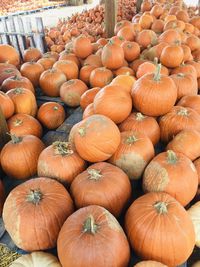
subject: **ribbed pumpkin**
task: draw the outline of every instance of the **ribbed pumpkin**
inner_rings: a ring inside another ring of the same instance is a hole
[[[130,75],[126,75],[128,74],[124,75],[119,75],[113,79],[110,85],[119,85],[121,88],[122,89],[126,90],[128,93],[131,93],[132,88],[136,80],[136,78]]]
[[[139,132],[148,136],[151,141],[152,141],[153,145],[157,144],[160,138],[160,129],[158,124],[155,118],[153,117],[146,116],[141,113],[137,112],[132,112],[119,126],[120,132],[133,130],[134,131]]]
[[[0,216],[1,216],[3,208],[4,200],[4,188],[2,180],[0,178]]]
[[[20,58],[19,54],[15,48],[9,45],[5,44],[1,44],[0,47],[0,63],[7,63],[12,64],[16,66],[18,66],[20,63]]]
[[[34,47],[31,47],[27,49],[24,52],[23,57],[23,61],[26,62],[35,62],[39,60],[42,56],[42,54],[40,50]]]
[[[175,84],[173,80],[169,77],[164,75],[160,75],[161,65],[158,65],[155,74],[149,74],[145,75],[136,81],[132,89],[133,106],[139,111],[145,115],[154,116],[159,116],[165,114],[170,111],[170,110],[174,105],[176,101],[177,97],[177,89]]]
[[[150,161],[154,156],[154,154],[155,154],[153,145],[149,138],[145,135],[141,133],[134,131],[126,131],[121,133],[121,141],[116,151],[113,155],[109,160],[109,162],[117,166],[123,170],[125,172],[126,172],[130,179],[136,180],[137,179],[141,178],[145,168]]]
[[[90,116],[95,114],[94,109],[94,104],[92,103],[88,105],[85,109],[83,113],[83,117],[82,118],[84,119]]]
[[[183,263],[188,259],[192,252],[195,244],[195,237],[194,228],[190,219],[185,209],[174,198],[167,194],[162,192],[156,193],[148,193],[134,201],[128,210],[125,217],[125,228],[132,247],[139,256],[144,259],[160,261],[168,266],[177,266]]]
[[[167,266],[159,262],[153,261],[144,261],[140,262],[133,266],[136,267],[167,267]]]
[[[90,78],[91,72],[95,69],[97,68],[94,66],[87,65],[83,66],[80,70],[79,75],[79,79],[81,80],[88,85],[90,85]]]
[[[19,88],[24,88],[28,89],[34,93],[35,95],[35,90],[33,86],[33,85],[29,79],[25,77],[19,76],[15,75],[17,76],[13,76],[9,78],[8,78],[2,83],[1,90],[5,92],[9,91],[10,89]]]
[[[176,106],[172,108],[170,112],[161,117],[159,122],[161,133],[161,139],[162,141],[167,143],[177,134],[181,131],[184,130],[196,130],[200,132],[200,115],[194,110],[190,108],[187,108],[179,106]]]
[[[112,266],[119,267],[127,267],[129,262],[130,254],[130,250],[128,242],[123,230],[118,222],[113,215],[104,208],[96,205],[92,205],[80,209],[71,215],[65,222],[59,234],[57,244],[58,252],[58,256],[62,266],[65,267],[78,267],[82,266],[93,267],[108,267]]]
[[[191,160],[181,153],[172,151],[171,149],[167,151],[157,155],[149,164],[146,168],[143,177],[143,188],[145,192],[165,192],[169,194],[182,204],[185,207],[194,197],[196,193],[198,185],[198,175],[194,165]]]
[[[168,45],[162,50],[160,58],[160,62],[165,66],[169,68],[174,68],[179,66],[183,61],[184,54],[183,51],[182,47],[177,45]]]
[[[96,68],[91,72],[89,80],[90,82],[90,86],[93,87],[99,87],[101,88],[107,85],[111,82],[113,78],[113,74],[112,71],[104,67],[100,67],[102,68]]]
[[[85,162],[72,147],[70,143],[68,142],[61,142],[57,141],[43,150],[39,157],[37,171],[39,176],[52,178],[57,180],[66,185],[70,185],[74,178],[86,168],[86,164]]]
[[[193,109],[200,115],[200,96],[198,95],[193,95],[195,96],[189,95],[182,97],[178,103],[176,104],[179,106],[192,108]]]
[[[33,251],[49,249],[55,247],[57,238],[62,225],[67,218],[73,211],[73,202],[67,190],[58,182],[52,179],[41,177],[40,178],[32,179],[19,185],[12,190],[8,196],[4,205],[3,214],[3,220],[7,231],[16,245],[20,248],[27,251]]]
[[[198,248],[200,248],[200,201],[199,201],[194,204],[194,205],[190,207],[188,211],[187,211],[189,216],[191,219],[194,226],[195,232],[195,243]]]
[[[86,91],[86,92],[82,94],[80,102],[80,105],[83,110],[90,104],[94,102],[93,101],[96,95],[101,89],[102,88],[96,87],[91,89],[90,89]]]
[[[86,170],[78,175],[73,181],[70,188],[71,194],[75,202],[76,207],[79,208],[91,205],[98,205],[104,207],[116,217],[118,217],[121,213],[130,198],[131,194],[131,185],[128,176],[119,168],[108,163],[104,162],[100,162],[92,165]],[[112,188],[112,195],[110,192],[110,188]]]
[[[68,60],[60,60],[54,63],[53,68],[57,69],[58,70],[59,70],[64,73],[67,79],[67,80],[76,79],[77,79],[79,74],[79,70],[77,64],[72,61]]]
[[[138,43],[129,41],[124,41],[121,46],[123,48],[124,52],[124,56],[125,60],[128,60],[126,61],[130,62],[134,60],[139,57],[140,53],[140,47]]]
[[[1,165],[4,172],[10,177],[12,177],[16,179],[26,179],[36,174],[37,170],[37,162],[40,154],[44,148],[44,145],[41,140],[37,137],[32,135],[20,136],[18,137],[14,135],[11,135],[11,141],[10,141],[5,145],[1,151],[0,157],[1,159]]]
[[[101,115],[93,115],[80,122],[75,131],[74,140],[77,151],[82,158],[88,161],[93,162],[98,162],[106,160],[112,156],[115,152],[120,142],[120,133],[118,128],[112,120],[105,116]]]
[[[91,42],[89,38],[85,36],[82,35],[74,39],[73,44],[73,50],[76,56],[82,59],[84,59],[90,55],[91,53],[92,55],[93,50]]]
[[[21,74],[30,80],[35,87],[37,87],[39,84],[39,80],[40,76],[44,71],[44,69],[42,65],[36,62],[27,62],[23,64],[22,63],[20,70]]]
[[[5,118],[6,119],[10,118],[14,113],[15,108],[14,105],[14,104],[10,97],[4,93],[5,92],[0,91],[0,105],[1,111],[2,111]]]
[[[12,67],[6,68],[1,71],[0,72],[0,85],[2,85],[2,84],[5,80],[9,78],[18,75],[16,76],[21,76],[21,75],[18,69],[17,70],[14,66]]]
[[[38,120],[37,120],[33,117],[27,114],[14,114],[7,122],[8,128],[11,134],[14,134],[18,136],[25,135],[33,135],[37,137],[41,138],[42,134],[42,127]]]
[[[37,61],[37,62],[43,66],[44,70],[46,70],[51,69],[56,61],[57,60],[53,57],[47,56],[45,56],[43,57]]]

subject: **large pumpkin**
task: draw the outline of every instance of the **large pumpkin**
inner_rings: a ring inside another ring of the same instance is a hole
[[[168,266],[175,266],[183,264],[188,259],[192,252],[195,244],[195,237],[194,228],[190,219],[185,209],[174,198],[167,194],[162,192],[157,193],[148,193],[134,201],[128,210],[125,217],[125,228],[132,247],[135,251],[142,259],[159,261]]]
[[[5,201],[3,211],[3,219],[5,226],[5,228],[11,237],[14,243],[20,248],[27,251],[33,251],[49,249],[55,247],[59,232],[64,222],[73,211],[73,202],[67,190],[58,182],[52,179],[41,177],[39,178],[29,180],[19,185],[12,190]]]
[[[127,267],[129,262],[130,254],[130,250],[128,242],[122,228],[113,215],[104,208],[96,205],[85,207],[78,210],[69,217],[64,224],[59,234],[57,245],[58,251],[58,256],[62,266],[65,267],[79,267],[83,266],[92,267],[111,267],[109,266],[118,267]]]
[[[108,163],[104,162],[100,162],[92,165],[86,170],[75,177],[72,183],[70,188],[71,194],[75,202],[76,207],[79,208],[90,205],[97,205],[101,206],[105,208],[109,211],[117,218],[121,213],[130,198],[131,194],[131,185],[128,176],[119,168]],[[112,195],[110,192],[112,189]]]
[[[1,161],[1,165],[3,170],[7,175],[16,179],[26,179],[36,174],[37,170],[37,165],[38,159],[40,154],[44,148],[44,145],[40,139],[35,136],[31,135],[22,136],[18,137],[14,135],[10,135],[12,140],[7,143],[3,148],[0,155]]]
[[[5,92],[9,91],[10,89],[19,88],[24,88],[28,89],[34,93],[35,95],[35,90],[33,86],[33,85],[29,79],[25,77],[19,76],[15,75],[17,76],[13,76],[9,78],[8,78],[2,83],[1,90]]]
[[[10,97],[4,93],[5,92],[0,91],[0,107],[2,111],[5,118],[6,119],[10,118],[13,114],[15,109],[14,104]]]
[[[157,155],[149,164],[146,168],[143,177],[143,188],[145,192],[165,192],[169,194],[182,204],[185,207],[194,197],[196,193],[198,185],[198,175],[194,165],[191,160],[181,153],[175,152],[171,150],[167,151]],[[181,182],[179,181],[181,176]]]
[[[195,231],[195,238],[196,236],[195,240],[196,246],[200,248],[200,201],[196,203],[191,207],[190,207],[188,211],[187,211],[193,223]]]
[[[15,48],[9,45],[5,44],[1,44],[0,47],[0,63],[7,63],[12,64],[16,66],[18,66],[20,63],[20,58],[19,54]]]
[[[120,133],[118,128],[112,120],[105,116],[101,115],[93,115],[80,122],[75,131],[74,140],[75,146],[78,152],[82,158],[88,161],[93,162],[97,162],[106,160],[112,156],[117,149],[120,142]]]
[[[90,86],[93,87],[101,87],[101,88],[107,85],[111,82],[113,78],[113,74],[112,71],[104,67],[99,67],[101,68],[96,68],[91,72],[89,80],[90,80]]]
[[[23,64],[22,63],[20,70],[21,74],[30,80],[35,87],[37,87],[39,84],[40,75],[43,73],[44,69],[44,67],[40,64],[36,62],[27,62]]]
[[[182,97],[178,103],[176,104],[179,106],[188,107],[194,109],[200,116],[200,95],[188,95],[183,97]]]

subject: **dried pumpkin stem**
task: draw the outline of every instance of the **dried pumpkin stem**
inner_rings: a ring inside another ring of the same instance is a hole
[[[16,121],[14,123],[15,126],[19,126],[22,125],[23,121],[19,119],[16,119]]]
[[[167,153],[167,162],[171,164],[176,164],[178,160],[177,156],[175,152],[171,150],[168,150]]]
[[[177,76],[178,78],[182,78],[186,76],[185,75],[184,73],[178,73]]]
[[[22,94],[23,92],[23,88],[16,88],[15,90],[14,88],[14,93],[17,94]]]
[[[98,226],[95,224],[94,217],[91,215],[89,215],[89,216],[84,223],[83,228],[83,232],[86,233],[92,234],[94,235],[97,231]]]
[[[133,135],[131,136],[129,136],[125,141],[127,144],[131,144],[137,141],[138,139]]]
[[[39,189],[33,190],[35,189],[31,189],[28,195],[27,196],[27,201],[36,205],[37,205],[39,204],[43,197],[43,195]]]
[[[91,169],[87,170],[87,171],[89,175],[89,179],[92,180],[96,180],[96,181],[100,179],[102,176],[101,171],[99,170],[94,169]]]
[[[54,149],[55,154],[58,155],[66,156],[67,155],[72,155],[74,153],[71,147],[71,144],[68,142],[63,142],[57,141],[52,144],[52,145]]]
[[[179,115],[184,116],[188,116],[188,110],[186,108],[182,108],[176,113]]]
[[[142,113],[138,112],[137,114],[136,112],[136,120],[139,121],[143,121],[141,120],[145,119],[146,115],[145,117]]]
[[[156,202],[158,203],[154,204],[154,206],[156,210],[159,214],[166,214],[168,212],[167,205],[165,202]]]
[[[156,70],[154,76],[153,80],[156,81],[160,81],[161,76],[160,78],[161,68],[161,64],[157,64]]]
[[[56,105],[55,107],[54,105],[53,110],[57,111],[59,109]]]
[[[84,128],[80,128],[78,129],[78,133],[79,133],[81,137],[85,136],[86,132],[86,129]]]
[[[23,138],[15,135],[15,134],[6,133],[11,137],[11,141],[13,144],[17,144],[21,142]]]

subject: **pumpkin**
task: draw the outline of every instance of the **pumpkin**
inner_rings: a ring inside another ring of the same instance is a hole
[[[34,47],[31,47],[29,48],[25,50],[24,49],[23,57],[23,61],[26,62],[35,62],[39,60],[42,56],[42,54],[40,50]]]
[[[2,180],[0,178],[0,217],[2,214],[3,207],[4,201],[4,188]]]
[[[139,23],[143,30],[144,29],[150,29],[153,22],[153,17],[149,14],[144,14],[140,17],[139,22]]]
[[[59,96],[60,88],[62,84],[66,82],[67,79],[66,78],[65,74],[60,70],[53,68],[43,72],[40,77],[39,82],[41,88],[44,94],[48,96],[52,96],[54,97]]]
[[[43,58],[48,57],[46,58],[50,57],[48,58],[53,58],[57,61],[59,58],[59,54],[57,52],[49,51],[43,54]]]
[[[184,130],[180,132],[172,139],[172,141],[168,143],[167,148],[176,152],[182,153],[193,161],[199,157],[200,157],[200,132],[199,132],[195,130]]]
[[[189,22],[189,16],[186,10],[180,10],[176,12],[176,16],[178,20],[180,20],[184,22]]]
[[[85,162],[72,147],[70,143],[68,142],[61,142],[57,141],[43,150],[39,157],[38,162],[37,172],[39,176],[52,178],[57,180],[67,185],[71,184],[74,178],[86,168],[86,164]]]
[[[197,171],[198,175],[198,183],[200,186],[200,159],[199,158],[197,159],[193,162]]]
[[[192,52],[196,50],[200,49],[200,42],[199,37],[198,37],[194,35],[191,35],[187,37],[186,42],[185,42],[188,47],[189,45],[189,49],[190,48]]]
[[[129,93],[131,93],[132,88],[136,80],[136,78],[130,75],[124,74],[126,75],[122,74],[124,75],[119,75],[113,79],[111,83],[109,84],[112,85],[118,85],[123,89]]]
[[[76,176],[71,185],[70,190],[76,206],[79,210],[79,208],[91,205],[98,205],[104,207],[116,217],[118,217],[121,213],[130,198],[131,194],[131,185],[128,176],[119,168],[108,163],[104,162],[100,162],[91,165],[83,172]],[[112,188],[112,195],[110,192],[110,188]]]
[[[169,29],[165,31],[159,36],[158,41],[159,43],[164,42],[169,44],[172,45],[176,44],[181,43],[181,36],[179,32],[175,29]]]
[[[15,187],[9,194],[4,204],[3,213],[3,219],[5,226],[5,228],[11,237],[14,243],[20,248],[27,251],[33,251],[49,249],[55,247],[59,232],[64,222],[73,211],[73,203],[69,194],[62,184],[52,179],[41,177],[39,178],[29,180]]]
[[[171,74],[177,74],[181,73],[185,74],[189,74],[193,75],[196,80],[197,76],[197,72],[194,66],[193,66],[189,64],[182,63],[181,65],[171,70]]]
[[[133,41],[135,37],[135,32],[132,27],[131,25],[127,26],[126,26],[122,28],[118,31],[117,36],[123,39],[124,40],[129,41]]]
[[[16,66],[19,66],[20,62],[20,58],[19,54],[15,48],[9,45],[5,44],[0,44],[0,63],[5,63],[12,64]]]
[[[200,248],[200,214],[199,216],[200,210],[200,201],[198,202],[197,202],[187,210],[188,214],[191,219],[194,226],[195,232],[195,240],[196,240],[195,242],[196,246]]]
[[[130,254],[130,250],[128,242],[123,230],[118,222],[112,214],[104,208],[96,205],[90,205],[90,206],[82,208],[78,210],[70,216],[68,217],[60,231],[57,244],[58,252],[58,256],[62,266],[65,267],[78,267],[82,266],[93,267],[108,267],[112,266],[119,267],[127,267],[129,262]]]
[[[137,110],[146,115],[151,116],[159,116],[167,113],[174,105],[176,101],[177,97],[177,89],[175,84],[173,80],[169,77],[165,75],[160,75],[161,67],[158,63],[156,71],[154,74],[147,74],[142,77],[136,81],[132,89],[132,93],[133,105]]]
[[[183,50],[184,55],[183,60],[183,62],[189,61],[193,59],[193,55],[191,53],[191,49],[186,45],[182,44],[181,46]]]
[[[10,267],[39,267],[37,266],[44,267],[50,267],[48,266],[55,267],[61,267],[61,266],[56,257],[49,253],[41,252],[32,252],[32,253],[27,255],[23,255],[11,263]]]
[[[57,69],[58,70],[59,70],[64,73],[67,79],[67,80],[76,79],[78,78],[79,70],[77,64],[75,62],[68,60],[60,60],[54,63],[53,68]]]
[[[14,105],[14,104],[10,97],[4,93],[5,92],[0,91],[0,105],[1,111],[2,111],[5,118],[6,119],[10,118],[14,113],[15,108]]]
[[[86,91],[81,95],[80,104],[81,107],[84,111],[85,109],[89,104],[93,103],[93,101],[96,95],[101,89],[102,88],[96,87],[91,89],[90,89]]]
[[[125,60],[128,60],[126,61],[130,62],[138,58],[140,54],[140,47],[138,43],[129,41],[124,41],[121,46],[123,48],[124,52],[124,56]]]
[[[194,61],[200,61],[200,49],[193,51],[192,54]],[[189,61],[189,60],[188,59],[188,61]]]
[[[47,56],[45,56],[41,58],[36,62],[42,65],[45,71],[46,70],[51,69],[56,61],[57,60],[53,57]]]
[[[89,38],[82,35],[74,39],[73,44],[73,51],[75,55],[79,58],[84,59],[90,55],[91,53],[92,55],[93,50],[91,42]]]
[[[149,11],[150,11],[152,7],[152,3],[150,1],[146,0],[142,2],[141,6],[141,10],[142,12]]]
[[[23,64],[22,63],[20,70],[21,74],[30,80],[35,87],[37,87],[39,84],[40,75],[44,72],[44,69],[42,65],[36,62],[27,62]]]
[[[77,64],[78,68],[79,67],[81,66],[80,61],[77,56],[73,53],[70,52],[66,50],[65,50],[59,54],[59,60],[68,60],[72,61]]]
[[[169,68],[174,68],[179,66],[183,61],[184,54],[183,51],[182,47],[177,45],[168,45],[162,50],[160,58],[160,62],[165,66]]]
[[[26,179],[36,174],[37,170],[37,162],[40,154],[44,148],[44,145],[41,140],[37,137],[32,135],[20,136],[19,137],[12,134],[11,135],[11,141],[10,141],[5,145],[1,151],[0,157],[1,159],[1,165],[4,172],[10,177],[12,177],[16,179]]]
[[[96,69],[96,67],[94,66],[88,65],[83,66],[80,70],[79,75],[79,79],[83,81],[86,85],[90,85],[90,76],[92,71]]]
[[[83,117],[82,118],[84,119],[90,116],[95,114],[94,109],[94,104],[92,103],[88,105],[85,109],[83,113]]]
[[[43,137],[42,136],[42,127],[38,120],[37,120],[33,117],[27,114],[14,114],[7,122],[8,128],[10,133],[16,135],[16,136],[27,135],[33,135],[39,138]]]
[[[93,54],[91,55],[89,55],[84,61],[84,66],[88,65],[93,66],[97,68],[102,67],[101,57],[99,55]]]
[[[109,69],[114,70],[112,69],[117,69],[123,66],[124,60],[124,51],[122,47],[116,44],[112,41],[109,41],[103,48],[101,58],[103,66]]]
[[[118,85],[107,85],[98,92],[95,97],[93,102],[94,106],[94,110],[95,114],[100,114],[104,115],[108,117],[116,123],[120,123],[126,119],[129,115],[131,113],[132,107],[132,100],[130,94],[123,90],[120,89],[122,88]]]
[[[188,61],[187,64],[191,65],[196,69],[197,77],[198,79],[200,76],[200,62],[198,61]]]
[[[7,95],[10,97],[14,104],[15,112],[16,113],[22,113],[27,114],[33,116],[35,116],[37,111],[37,104],[35,95],[29,90],[25,88],[16,88],[8,91],[6,94]]]
[[[111,82],[113,78],[113,74],[112,71],[104,67],[100,67],[102,68],[96,68],[91,72],[89,80],[91,88],[92,87],[99,87],[101,88],[107,85]]]
[[[60,96],[62,101],[67,105],[71,107],[76,107],[80,105],[80,102],[82,94],[85,93],[88,88],[86,84],[82,81],[78,79],[73,79],[64,83],[63,83],[60,89]]]
[[[153,145],[157,144],[160,138],[160,129],[158,124],[155,118],[143,115],[142,113],[136,112],[132,112],[120,125],[119,123],[119,128],[120,132],[127,131],[134,131],[139,132],[148,136],[151,141],[152,141]]]
[[[194,110],[190,108],[187,108],[179,106],[176,106],[172,108],[170,112],[161,117],[159,122],[161,133],[161,141],[164,142],[168,143],[173,137],[181,131],[184,130],[195,130],[200,131],[200,115]]]
[[[167,267],[167,266],[159,262],[153,261],[144,261],[140,262],[133,266],[136,267]]]
[[[169,194],[182,204],[180,205],[186,206],[194,197],[196,193],[198,185],[198,175],[194,165],[191,160],[181,153],[172,151],[173,150],[167,150],[169,151],[158,154],[149,164],[146,168],[143,177],[143,188],[145,192],[165,192]],[[181,184],[180,181],[180,176],[181,178]]]
[[[158,19],[154,21],[151,26],[151,30],[155,31],[154,32],[159,34],[163,32],[164,24],[163,20],[159,19]]]
[[[140,179],[142,174],[143,174],[145,168],[150,161],[154,156],[155,154],[153,145],[149,138],[146,135],[139,132],[133,131],[126,131],[121,133],[121,141],[116,151],[109,160],[109,162],[117,166],[123,170],[129,177],[131,180],[135,180]]]
[[[18,69],[11,67],[13,68],[7,68],[1,71],[0,72],[0,84],[1,86],[3,82],[7,79],[11,77],[16,76],[16,75],[21,76],[21,75]]]
[[[149,46],[153,46],[157,44],[157,36],[155,32],[151,30],[142,30],[141,33],[140,31],[136,37],[136,40],[139,45],[143,48],[147,48]]]
[[[113,71],[113,74],[116,76],[122,75],[126,75],[133,76],[135,74],[132,68],[125,66],[122,67],[118,69]]]
[[[146,260],[152,260],[159,261],[168,266],[177,266],[183,263],[188,259],[192,252],[195,244],[195,237],[194,228],[190,219],[185,209],[181,205],[181,204],[168,194],[163,192],[151,192],[153,193],[148,193],[135,200],[129,208],[125,217],[125,228],[132,247],[137,254],[142,258]]]
[[[74,140],[75,146],[77,151],[82,158],[90,162],[97,162],[106,160],[112,156],[117,149],[120,142],[120,133],[118,128],[112,120],[105,116],[101,115],[93,115],[80,122],[75,131]]]
[[[10,89],[19,88],[25,88],[31,91],[32,91],[33,94],[35,94],[35,90],[33,86],[33,85],[29,79],[25,77],[19,76],[15,75],[17,76],[13,76],[4,80],[3,84],[2,82],[1,90],[5,92],[9,91]]]
[[[136,76],[138,79],[145,75],[145,74],[154,73],[156,70],[156,65],[152,62],[146,62],[142,63],[138,68],[137,71]]]
[[[156,4],[151,8],[150,13],[150,14],[156,17],[157,18],[158,18],[162,15],[164,11],[162,6],[158,4]]]

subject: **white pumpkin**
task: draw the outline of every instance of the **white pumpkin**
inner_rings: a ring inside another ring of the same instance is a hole
[[[61,265],[56,257],[48,253],[42,252],[33,252],[33,253],[25,255],[22,256],[13,262],[10,266],[11,267],[61,267]]]
[[[193,223],[195,231],[196,241],[196,246],[200,248],[200,201],[199,201],[193,205],[188,211],[188,213]]]

